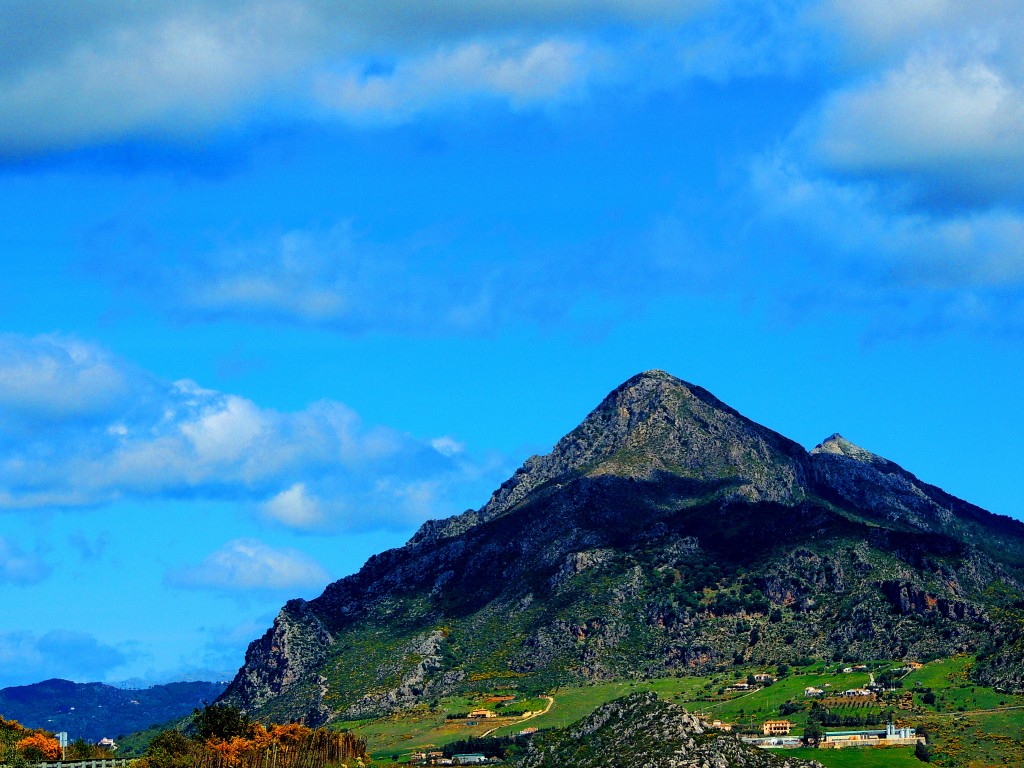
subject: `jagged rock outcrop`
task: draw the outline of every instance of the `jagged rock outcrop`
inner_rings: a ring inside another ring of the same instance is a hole
[[[899,658],[987,649],[993,665],[1016,643],[996,608],[993,584],[1018,595],[1024,570],[1024,524],[986,512],[921,481],[896,465],[834,435],[810,453],[781,435],[748,420],[704,390],[657,370],[634,377],[616,389],[545,457],[532,457],[477,510],[425,524],[405,546],[376,555],[357,573],[332,584],[315,600],[289,602],[268,634],[254,643],[224,699],[262,716],[325,718],[367,716],[439,696],[498,684],[538,690],[555,685],[634,676],[705,672],[736,661],[775,663],[806,658]]]
[[[329,719],[332,713],[324,704],[325,690],[323,677],[318,674],[319,666],[327,657],[334,640],[323,623],[304,600],[298,599],[288,602],[276,618],[272,627],[259,640],[252,642],[247,650],[245,665],[232,682],[224,695],[243,709],[253,711],[273,708],[274,699],[284,691],[296,694],[302,691],[309,706],[299,715],[312,724],[318,724]]]
[[[628,765],[637,768],[822,768],[820,763],[776,755],[743,743],[736,736],[706,729],[698,719],[683,708],[660,700],[654,693],[637,693],[605,704],[582,721],[564,730],[533,739],[529,750],[519,764],[519,768],[603,768]]]

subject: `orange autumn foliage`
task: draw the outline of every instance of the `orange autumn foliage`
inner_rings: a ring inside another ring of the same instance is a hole
[[[61,750],[59,742],[54,738],[42,732],[35,732],[18,741],[16,745],[17,750],[28,758],[33,759],[55,760],[61,758]]]
[[[290,745],[297,744],[305,739],[309,738],[312,733],[312,729],[298,723],[272,725],[269,735],[275,741],[284,745]]]
[[[268,728],[259,723],[253,723],[246,736],[236,736],[229,739],[211,738],[202,743],[196,768],[265,768],[269,760],[277,768],[323,768],[330,764],[352,759],[365,758],[365,741],[347,733],[330,732],[322,728],[314,730],[297,723],[272,725]]]

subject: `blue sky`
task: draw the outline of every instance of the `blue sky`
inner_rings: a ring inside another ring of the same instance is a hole
[[[1024,518],[1018,477],[1024,401],[1024,25],[1016,2],[781,0],[532,0],[444,2],[273,0],[114,3],[14,0],[0,9],[0,531],[0,686],[47,679],[159,681],[230,674],[288,597],[312,597],[378,550],[403,543],[422,521],[475,507],[530,454],[545,452],[612,388],[641,369],[660,368],[706,387],[743,413],[811,447],[835,431],[958,495],[998,513]]]

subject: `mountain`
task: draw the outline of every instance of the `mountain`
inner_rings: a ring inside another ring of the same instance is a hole
[[[533,739],[528,752],[519,763],[520,768],[600,768],[629,765],[647,768],[703,768],[713,766],[732,768],[823,768],[819,762],[785,757],[744,743],[735,736],[705,729],[699,720],[681,707],[662,701],[653,693],[636,693],[604,705],[582,721],[568,728]]]
[[[52,732],[67,731],[71,740],[82,738],[90,742],[133,732],[189,714],[195,709],[215,700],[225,689],[225,683],[197,682],[173,683],[135,690],[119,688],[101,683],[77,683],[60,679],[52,679],[34,684],[0,689],[0,715],[32,728],[42,728]]]
[[[974,673],[994,684],[1020,688],[1020,632],[1014,618],[1024,579],[1024,524],[966,503],[836,435],[811,451],[740,414],[708,392],[657,370],[633,377],[616,389],[545,457],[532,457],[477,510],[425,524],[405,546],[373,556],[358,573],[333,583],[314,601],[289,600],[265,635],[250,645],[244,664],[221,699],[263,717],[305,717],[314,722],[376,714],[461,691],[516,687],[523,691],[594,680],[704,672],[735,663],[771,664],[809,659],[921,658],[983,649]]]

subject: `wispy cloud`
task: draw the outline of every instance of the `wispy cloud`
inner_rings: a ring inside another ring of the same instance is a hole
[[[33,553],[28,553],[15,543],[0,536],[0,583],[4,583],[21,585],[34,583],[44,580],[51,573],[51,568],[38,550]]]
[[[288,591],[307,588],[323,588],[330,580],[329,575],[314,559],[296,550],[271,547],[255,539],[235,539],[206,557],[201,563],[169,571],[165,579],[168,584],[182,588],[234,592],[273,591]]]
[[[799,164],[789,161],[784,154],[760,158],[752,167],[751,182],[762,214],[796,228],[819,246],[820,259],[858,258],[874,274],[884,273],[909,285],[915,284],[933,287],[1012,285],[1024,283],[1024,214],[1004,209],[936,215],[900,206],[878,188],[863,182],[843,182],[808,173]]]
[[[934,213],[905,204],[878,185],[864,180],[839,180],[817,173],[782,154],[762,157],[751,166],[752,221],[747,248],[762,249],[753,242],[771,242],[771,247],[802,255],[779,265],[781,277],[775,281],[776,298],[798,316],[852,310],[864,317],[869,334],[926,334],[959,330],[985,334],[1024,334],[1024,300],[1019,296],[1024,277],[1024,213],[1007,208]]]
[[[325,74],[317,81],[316,94],[320,104],[357,122],[402,122],[426,111],[483,98],[505,99],[515,109],[556,103],[579,95],[589,76],[599,65],[600,55],[581,42],[552,38],[529,44],[489,41],[464,43],[452,49],[442,49],[424,57],[404,60],[385,72],[350,71],[343,74]]]
[[[580,306],[597,307],[609,318],[636,311],[651,297],[702,280],[707,267],[694,243],[681,243],[682,223],[665,219],[644,230],[619,232],[566,247],[552,248],[529,243],[510,243],[485,258],[453,258],[453,254],[486,249],[491,244],[470,242],[475,235],[439,235],[429,232],[417,233],[398,241],[378,241],[346,220],[332,226],[258,235],[217,249],[141,266],[113,259],[97,260],[90,265],[93,274],[130,292],[126,299],[142,300],[180,322],[240,320],[322,327],[344,333],[393,332],[423,336],[486,336],[514,324],[566,328],[575,327]],[[585,325],[593,328],[599,318],[589,316]]]
[[[0,339],[0,442],[5,452],[0,464],[0,507],[78,506],[108,502],[119,498],[196,497],[231,499],[263,507],[269,519],[296,529],[412,525],[426,517],[466,506],[461,497],[471,489],[482,498],[493,479],[494,466],[384,426],[365,426],[355,412],[338,402],[322,400],[297,413],[264,409],[245,397],[205,389],[190,381],[167,382],[130,366],[98,347],[58,337],[31,339],[9,335]],[[26,393],[23,380],[35,382],[31,398]]]

